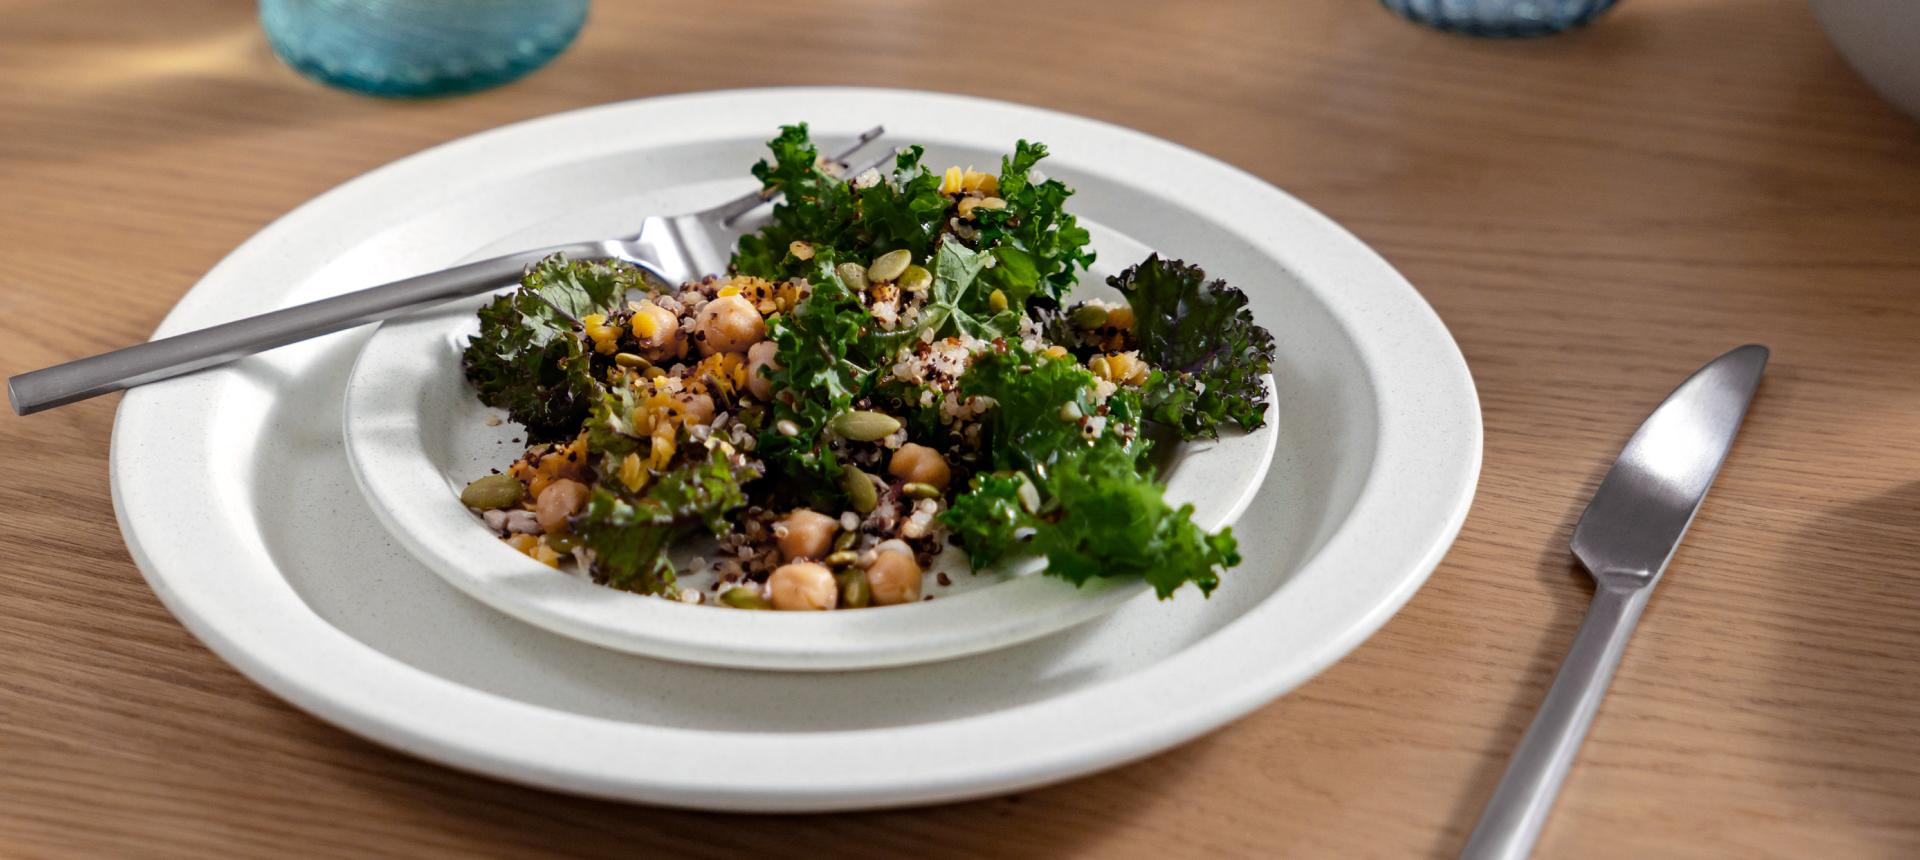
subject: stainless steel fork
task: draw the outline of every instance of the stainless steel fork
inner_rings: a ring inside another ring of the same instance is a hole
[[[491,292],[518,280],[529,265],[557,252],[576,259],[616,259],[629,262],[672,285],[726,269],[742,217],[778,196],[755,191],[709,209],[680,215],[647,217],[634,235],[534,249],[470,263],[17,375],[8,380],[8,395],[16,414],[24,415],[233,361],[248,355],[450,301]],[[881,165],[895,154],[890,150],[855,167],[848,160],[885,131],[875,126],[831,159],[841,175],[850,177]]]

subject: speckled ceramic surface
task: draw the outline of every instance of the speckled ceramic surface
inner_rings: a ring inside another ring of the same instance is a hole
[[[1033,575],[1041,565],[1030,560],[998,573],[969,574],[961,552],[944,553],[937,563],[951,585],[942,587],[933,569],[927,574],[927,603],[836,613],[744,613],[633,595],[553,571],[500,543],[456,498],[465,482],[506,465],[519,451],[522,432],[476,400],[460,369],[460,352],[477,329],[478,300],[384,324],[366,344],[347,383],[343,431],[349,462],[374,511],[398,543],[458,588],[503,612],[561,634],[614,649],[687,662],[748,668],[823,671],[921,663],[1012,646],[1082,623],[1151,592],[1140,580],[1095,583],[1081,589],[1056,578]],[[1184,446],[1169,470],[1168,500],[1195,506],[1195,521],[1211,531],[1231,522],[1247,508],[1267,472],[1279,432],[1280,404],[1270,399],[1268,427]],[[1144,259],[1151,251],[1095,223],[1097,262],[1082,297],[1119,298],[1103,281],[1127,262]],[[480,255],[523,249],[529,241],[514,235]],[[1189,588],[1178,599],[1203,599]]]
[[[350,731],[439,762],[530,784],[593,795],[712,809],[818,810],[914,804],[1003,792],[1067,778],[1151,754],[1221,725],[1301,683],[1367,638],[1415,592],[1450,544],[1470,505],[1481,456],[1478,405],[1465,363],[1440,320],[1390,266],[1327,218],[1245,173],[1155,138],[1059,113],[953,96],[876,90],[802,89],[699,94],[612,105],[523,123],[447,144],[350,182],[289,214],[237,249],[184,298],[158,332],[167,335],[445,265],[512,237],[555,241],[617,230],[636,212],[687,209],[733,190],[776,123],[806,119],[825,137],[884,121],[898,139],[928,142],[932,161],[988,164],[1017,137],[1045,140],[1058,155],[1051,171],[1079,189],[1076,209],[1122,237],[1192,260],[1249,290],[1254,312],[1278,338],[1278,451],[1252,505],[1236,526],[1246,558],[1210,600],[1129,601],[1101,619],[1006,649],[919,666],[830,673],[775,673],[691,666],[598,648],[510,618],[463,594],[420,564],[388,535],[353,481],[339,429],[345,381],[370,331],[345,332],[127,394],[119,410],[111,458],[115,505],[133,557],[167,606],[211,648],[274,693]]]

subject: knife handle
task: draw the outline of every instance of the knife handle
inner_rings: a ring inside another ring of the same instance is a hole
[[[1558,792],[1578,752],[1651,592],[1650,582],[1607,582],[1602,578],[1576,638],[1539,711],[1515,753],[1493,797],[1462,852],[1462,860],[1521,860],[1528,856],[1545,823]]]

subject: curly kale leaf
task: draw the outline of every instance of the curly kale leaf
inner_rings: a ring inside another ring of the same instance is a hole
[[[1122,389],[1101,402],[1095,395],[1093,375],[1072,362],[1007,349],[978,355],[961,383],[964,392],[996,400],[986,417],[987,447],[999,472],[978,475],[941,518],[959,536],[976,569],[989,567],[1012,555],[1031,553],[1046,556],[1049,573],[1081,584],[1095,577],[1143,576],[1163,599],[1189,581],[1208,594],[1218,583],[1218,571],[1240,562],[1231,529],[1208,535],[1192,521],[1193,506],[1171,507],[1143,462],[1151,444],[1136,435],[1142,414],[1137,394]]]
[[[1034,529],[1038,521],[1029,510],[1020,501],[1021,488],[1031,481],[1020,473],[977,473],[966,491],[958,495],[940,516],[941,521],[952,531],[966,551],[973,570],[982,570],[994,567],[1009,557],[1021,554],[1029,549],[1022,541],[1022,529]]]
[[[1140,413],[1136,394],[1122,390],[1103,401],[1095,393],[1095,378],[1088,370],[1067,358],[1032,354],[1018,348],[988,350],[976,356],[959,382],[963,395],[991,397],[996,405],[984,415],[982,445],[995,469],[1023,471],[1044,482],[1056,462],[1071,452],[1108,440],[1143,463],[1150,443],[1137,435],[1129,436]]]
[[[776,367],[767,371],[773,390],[780,392],[771,405],[771,417],[757,442],[756,452],[775,471],[787,477],[831,487],[840,468],[822,432],[830,419],[848,409],[863,394],[874,373],[854,361],[860,357],[862,331],[873,324],[864,306],[824,264],[813,273],[811,294],[792,311],[773,322],[769,335],[776,345]],[[797,432],[790,434],[780,432],[781,422],[791,422]]]
[[[990,567],[1011,556],[1029,553],[1046,557],[1047,573],[1082,585],[1093,578],[1142,577],[1163,600],[1190,581],[1206,596],[1219,584],[1219,571],[1237,565],[1241,559],[1230,527],[1210,535],[1192,521],[1193,505],[1172,508],[1165,500],[1163,487],[1137,472],[1134,458],[1115,444],[1098,444],[1067,451],[1047,480],[1035,483],[1041,504],[1030,509],[1020,500],[1024,475],[983,474],[975,477],[968,491],[957,498],[941,519],[960,539],[976,569]]]
[[[569,261],[556,254],[530,267],[517,290],[499,297],[479,312],[480,330],[462,354],[465,374],[485,404],[507,410],[511,419],[525,426],[531,441],[551,441],[574,437],[599,394],[590,374],[591,353],[574,324],[583,315],[617,308],[627,290],[638,285],[639,273],[628,264]]]
[[[909,146],[897,154],[895,168],[886,180],[858,190],[857,244],[838,244],[835,249],[852,254],[846,259],[871,259],[892,250],[906,248],[919,260],[925,260],[938,239],[946,216],[948,201],[939,193],[940,178],[921,165],[922,147]]]
[[[1218,586],[1217,570],[1237,565],[1241,559],[1230,527],[1210,535],[1193,523],[1191,503],[1175,510],[1165,500],[1163,486],[1138,474],[1134,461],[1115,445],[1098,445],[1075,457],[1067,467],[1057,468],[1044,492],[1058,506],[1061,516],[1036,529],[1035,551],[1047,556],[1050,573],[1080,584],[1094,577],[1141,576],[1165,599],[1184,583],[1193,582],[1205,596]]]
[[[779,135],[767,144],[773,155],[772,162],[762,160],[751,169],[768,193],[782,193],[782,199],[774,208],[771,222],[757,234],[742,236],[732,262],[740,273],[779,280],[799,273],[791,270],[805,263],[790,254],[790,245],[797,240],[831,247],[845,240],[859,211],[850,184],[822,169],[819,153],[804,123],[782,127]]]
[[[730,528],[725,514],[747,504],[742,485],[759,476],[748,468],[734,466],[726,457],[715,454],[701,462],[684,464],[657,477],[637,497],[606,481],[594,489],[587,508],[572,524],[586,546],[594,552],[594,568],[611,587],[651,594],[669,594],[675,583],[675,572],[666,552],[677,540],[703,528],[718,536]]]
[[[836,177],[825,169],[804,124],[783,127],[779,136],[768,143],[774,159],[759,162],[752,170],[767,192],[783,194],[768,225],[756,234],[742,237],[732,263],[739,272],[778,280],[811,273],[815,263],[791,254],[792,243],[799,241],[814,247],[816,256],[823,253],[847,260],[864,261],[902,247],[919,259],[925,260],[939,237],[949,203],[939,192],[940,178],[921,165],[922,149],[913,145],[896,155],[894,169],[878,183],[856,190],[846,178]]]
[[[1217,437],[1219,425],[1228,420],[1249,431],[1264,425],[1268,393],[1263,377],[1271,371],[1275,345],[1270,332],[1254,323],[1245,294],[1220,280],[1208,281],[1199,267],[1153,256],[1108,280],[1129,301],[1134,313],[1134,329],[1143,359],[1164,372],[1147,386],[1147,408],[1152,419],[1178,428],[1184,438]]]
[[[1086,249],[1091,237],[1063,207],[1072,190],[1055,178],[1034,184],[1029,174],[1048,153],[1044,144],[1020,140],[1011,156],[1003,158],[997,193],[1007,203],[1003,209],[974,209],[974,218],[979,230],[976,247],[993,250],[997,264],[986,276],[993,287],[1002,290],[1013,307],[1022,308],[1033,298],[1046,307],[1058,306],[1059,299],[1072,289],[1079,271],[1084,271],[1095,259]]]
[[[809,273],[814,264],[790,252],[796,240],[844,261],[865,262],[891,250],[905,249],[921,262],[933,257],[946,231],[954,200],[940,193],[941,176],[925,168],[921,147],[908,147],[897,154],[893,169],[872,185],[860,189],[825,170],[804,124],[787,126],[768,144],[773,160],[758,162],[753,171],[767,191],[785,194],[765,229],[741,240],[732,264],[741,273],[779,280]],[[967,244],[990,255],[993,265],[982,274],[982,297],[997,289],[1012,310],[1022,313],[1030,299],[1054,307],[1094,257],[1086,248],[1090,236],[1063,207],[1072,190],[1056,179],[1033,183],[1029,174],[1046,155],[1045,145],[1020,141],[1013,154],[1003,159],[997,194],[1006,204],[1000,209],[973,209],[975,236]]]
[[[640,393],[633,386],[621,384],[600,388],[585,424],[588,434],[588,447],[591,452],[611,457],[622,457],[630,453],[637,453],[641,450],[642,436],[631,424],[633,414],[641,399]]]

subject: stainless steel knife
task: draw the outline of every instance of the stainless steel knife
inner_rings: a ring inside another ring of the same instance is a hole
[[[1530,853],[1649,597],[1700,506],[1739,429],[1770,354],[1765,346],[1745,345],[1718,357],[1683,382],[1640,426],[1602,482],[1574,531],[1571,549],[1596,582],[1596,593],[1570,652],[1461,856],[1469,860],[1519,860]]]

